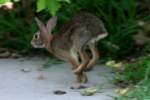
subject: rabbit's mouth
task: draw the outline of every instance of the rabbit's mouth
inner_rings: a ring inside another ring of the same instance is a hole
[[[31,42],[31,45],[35,48],[45,48],[45,44],[36,44],[33,42]]]

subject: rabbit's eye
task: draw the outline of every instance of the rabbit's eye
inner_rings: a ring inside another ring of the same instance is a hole
[[[38,37],[38,35],[36,33],[35,36],[36,40]]]

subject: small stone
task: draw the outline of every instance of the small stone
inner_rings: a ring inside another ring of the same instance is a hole
[[[62,95],[66,94],[66,92],[61,90],[57,90],[53,92],[54,94],[58,95]]]
[[[26,73],[27,72],[31,72],[31,69],[27,68],[23,68],[22,70],[21,68],[21,71]]]
[[[84,89],[89,87],[84,85],[80,85],[78,86],[72,86],[69,88],[74,90],[77,89]]]

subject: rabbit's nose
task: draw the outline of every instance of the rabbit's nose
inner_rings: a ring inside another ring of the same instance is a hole
[[[31,44],[33,48],[37,48],[36,44],[33,42],[31,42]]]

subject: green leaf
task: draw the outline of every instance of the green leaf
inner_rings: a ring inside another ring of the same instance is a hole
[[[51,15],[52,13],[52,16],[55,16],[57,11],[58,11],[60,7],[60,3],[58,1],[54,0],[46,0],[46,2],[48,9]]]
[[[37,12],[39,12],[43,10],[48,8],[49,13],[53,16],[55,16],[57,12],[61,6],[61,2],[65,2],[70,3],[70,0],[38,0],[37,3]]]
[[[13,0],[13,2],[19,2],[21,0]]]
[[[37,12],[39,12],[45,9],[46,7],[46,0],[38,0],[37,3]]]
[[[58,0],[56,1],[63,2],[71,3],[71,1],[69,0]]]
[[[7,2],[11,2],[11,0],[0,0],[0,4],[3,4]]]
[[[71,3],[71,1],[69,0],[62,0],[68,3]]]

